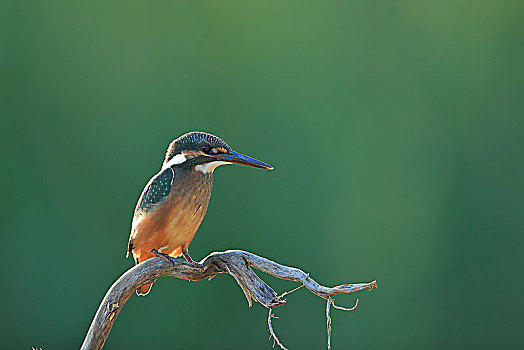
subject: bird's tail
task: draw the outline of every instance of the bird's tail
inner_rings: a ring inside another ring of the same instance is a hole
[[[136,290],[136,294],[139,296],[143,296],[147,295],[150,291],[153,283],[148,283],[150,284],[145,284],[141,286],[137,289]]]
[[[131,252],[133,256],[133,260],[135,261],[135,264],[140,264],[138,263],[142,260],[143,261],[148,259],[153,256],[150,252],[149,255],[151,256],[146,256],[144,257],[136,254],[136,252],[132,250],[132,246],[133,242],[130,240],[128,252],[128,255],[130,251]],[[141,285],[137,290],[136,288],[136,294],[139,296],[143,296],[147,295],[150,291],[152,287],[152,283],[148,283],[148,284]]]

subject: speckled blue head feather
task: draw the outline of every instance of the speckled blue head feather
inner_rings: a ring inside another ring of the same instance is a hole
[[[172,141],[168,148],[164,162],[167,162],[176,155],[179,154],[184,150],[192,150],[196,151],[201,149],[204,146],[208,146],[214,148],[222,148],[229,152],[231,148],[225,141],[218,137],[214,135],[208,133],[197,131],[187,133]]]

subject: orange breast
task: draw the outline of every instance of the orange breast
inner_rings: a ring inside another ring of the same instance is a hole
[[[140,215],[134,220],[132,234],[133,238],[133,256],[141,262],[152,257],[151,249],[155,249],[166,253],[172,256],[180,256],[182,248],[187,249],[206,213],[210,197],[212,185],[212,179],[201,178],[199,182],[187,177],[178,181],[168,196],[158,203],[152,210]]]

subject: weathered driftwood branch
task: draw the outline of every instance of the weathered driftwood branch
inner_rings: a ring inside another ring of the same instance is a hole
[[[213,277],[219,273],[227,273],[233,276],[243,291],[250,307],[253,299],[270,309],[270,315],[268,319],[271,334],[279,346],[283,347],[276,337],[271,327],[271,308],[287,302],[254,273],[250,266],[281,279],[291,280],[301,283],[314,294],[327,300],[329,306],[333,295],[371,289],[377,286],[376,281],[368,283],[345,284],[330,288],[320,285],[306,273],[297,268],[284,266],[267,259],[248,252],[236,250],[211,253],[199,263],[203,265],[202,271],[179,258],[174,266],[159,257],[152,258],[137,265],[125,272],[109,289],[99,307],[86,336],[81,348],[82,350],[102,348],[116,318],[127,300],[140,285],[151,282],[162,276],[168,276],[195,281]]]

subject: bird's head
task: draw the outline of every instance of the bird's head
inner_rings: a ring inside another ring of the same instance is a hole
[[[168,148],[165,159],[163,164],[163,168],[175,166],[181,168],[189,169],[193,168],[204,173],[212,173],[216,167],[226,164],[237,164],[259,168],[272,170],[273,167],[256,159],[234,151],[231,148],[226,142],[218,137],[208,133],[202,132],[191,132],[181,136],[172,142]]]

